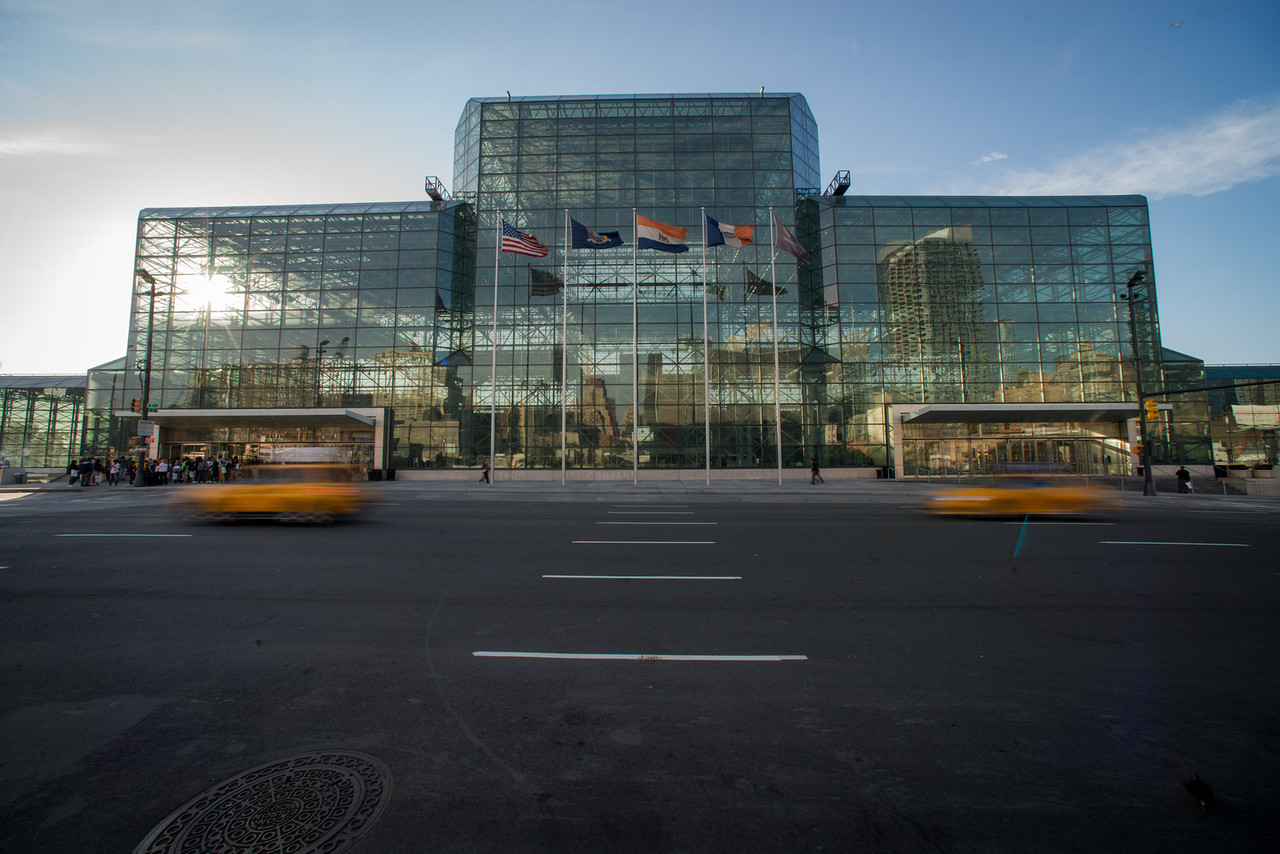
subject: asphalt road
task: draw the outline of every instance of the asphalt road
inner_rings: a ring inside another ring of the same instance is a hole
[[[353,750],[381,759],[395,779],[389,805],[354,850],[375,852],[482,851],[1272,852],[1280,848],[1280,516],[1272,505],[1162,498],[1129,504],[1112,518],[1060,521],[930,519],[893,494],[794,499],[615,491],[582,498],[443,492],[387,484],[362,522],[315,528],[264,524],[192,525],[165,516],[153,490],[31,495],[0,502],[0,640],[0,851],[129,851],[181,804],[227,778],[288,753]],[[1215,788],[1217,808],[1204,813],[1182,784],[1197,772]]]

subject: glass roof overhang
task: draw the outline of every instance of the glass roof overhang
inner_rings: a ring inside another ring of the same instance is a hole
[[[1034,196],[877,196],[848,195],[839,197],[815,196],[842,207],[964,207],[981,208],[1084,207],[1142,207],[1147,205],[1146,197],[1139,195],[1110,195],[1088,196],[1064,195]]]
[[[86,377],[82,374],[77,375],[0,375],[0,388],[27,389],[61,388],[68,389],[84,389],[86,385]]]
[[[740,92],[652,93],[600,94],[530,96],[506,96],[474,97],[468,100],[478,103],[504,103],[577,101],[594,102],[664,100],[691,100],[711,98],[738,99],[750,98],[757,99],[763,97],[787,99],[804,97],[802,93],[794,92],[770,92],[766,94]]]
[[[1090,403],[938,404],[930,404],[903,414],[903,423],[985,423],[1008,422],[1065,422],[1106,423],[1123,421],[1137,417],[1144,411],[1134,402],[1121,402],[1107,403],[1096,402]]]
[[[192,410],[170,409],[151,413],[149,419],[166,428],[220,428],[243,427],[299,428],[334,427],[352,429],[369,429],[377,425],[377,419],[368,414],[341,408],[312,408],[308,409],[212,409]]]
[[[326,204],[173,208],[148,208],[140,211],[139,219],[200,219],[224,217],[267,217],[414,213],[436,212],[442,209],[442,203],[429,200],[416,201]],[[445,202],[444,208],[457,206],[462,202]]]

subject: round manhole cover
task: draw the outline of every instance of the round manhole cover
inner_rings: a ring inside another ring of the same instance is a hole
[[[343,852],[374,825],[390,797],[392,782],[389,771],[381,762],[367,755],[350,752],[322,752],[288,757],[267,763],[237,775],[217,785],[183,805],[158,826],[135,849],[133,854],[194,854],[198,852],[290,852],[296,854]]]

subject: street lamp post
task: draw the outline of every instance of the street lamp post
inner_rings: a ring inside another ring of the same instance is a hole
[[[1139,410],[1138,418],[1141,453],[1139,458],[1143,471],[1144,484],[1143,489],[1144,496],[1156,496],[1151,466],[1151,454],[1146,421],[1147,421],[1140,352],[1137,333],[1134,304],[1136,300],[1134,289],[1144,280],[1146,273],[1142,270],[1136,270],[1126,284],[1127,291],[1125,298],[1129,305],[1129,318],[1134,359],[1136,393]]]
[[[135,275],[149,285],[148,323],[142,381],[140,427],[142,421],[149,417],[149,397],[152,366],[154,320],[155,300],[157,292],[157,282],[147,270],[140,267],[135,270]],[[132,484],[138,488],[146,485],[146,466],[147,454],[145,441],[138,450],[137,470]]]
[[[319,341],[317,352],[317,384],[315,396],[315,408],[321,406],[321,388],[323,365],[323,357],[324,349],[330,342],[329,338]]]

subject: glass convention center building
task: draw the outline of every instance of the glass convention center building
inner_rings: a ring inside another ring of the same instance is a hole
[[[872,197],[852,195],[847,171],[822,188],[816,120],[800,93],[473,98],[456,126],[453,192],[430,178],[424,200],[386,203],[143,210],[139,216],[130,335],[125,358],[89,373],[87,452],[118,453],[135,440],[145,374],[153,457],[215,454],[269,460],[299,447],[322,447],[377,472],[477,467],[491,456],[498,470],[586,470],[770,469],[819,463],[865,477],[1048,470],[1081,474],[1128,473],[1135,436],[1137,364],[1149,391],[1162,385],[1163,370],[1146,199],[1142,197]],[[1195,457],[1205,415],[1191,406],[1191,422],[1164,418],[1156,445]],[[646,238],[648,221],[665,228],[658,250]],[[504,252],[499,233],[503,220],[518,233]]]

